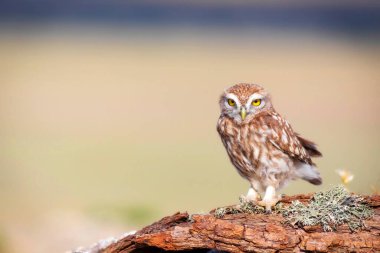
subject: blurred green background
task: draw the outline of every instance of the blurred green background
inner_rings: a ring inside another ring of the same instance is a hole
[[[341,182],[335,170],[347,169],[356,176],[349,186],[350,190],[361,193],[370,193],[380,187],[380,115],[380,43],[380,5],[374,1],[311,1],[306,4],[300,1],[277,2],[217,1],[131,1],[126,3],[118,1],[67,1],[39,0],[34,2],[26,1],[2,1],[0,11],[0,201],[0,252],[62,252],[81,246],[88,246],[100,239],[137,229],[175,211],[206,212],[215,207],[236,203],[240,195],[246,193],[248,186],[231,165],[216,130],[216,122],[219,115],[218,100],[223,89],[237,82],[253,82],[263,85],[271,92],[275,108],[290,121],[296,131],[317,142],[324,156],[316,161],[325,182],[320,188],[297,180],[283,191],[287,194],[305,193],[328,188]]]

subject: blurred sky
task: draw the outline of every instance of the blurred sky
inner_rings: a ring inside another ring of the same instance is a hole
[[[335,169],[347,169],[356,175],[349,189],[361,193],[369,193],[380,188],[380,132],[379,102],[380,86],[380,1],[372,1],[113,1],[1,0],[0,5],[0,198],[3,204],[0,213],[0,252],[60,252],[139,228],[175,211],[206,212],[215,207],[237,203],[239,195],[247,193],[248,185],[235,171],[216,132],[216,122],[219,115],[218,100],[223,89],[237,82],[252,82],[261,84],[271,92],[275,107],[300,134],[317,142],[324,156],[316,161],[325,182],[320,188],[303,182],[294,182],[283,192],[293,194],[325,189],[340,182]]]
[[[209,25],[224,29],[233,29],[256,26],[262,29],[270,27],[293,29],[302,29],[327,30],[339,33],[347,33],[355,35],[373,33],[378,31],[380,24],[379,10],[380,4],[377,0],[351,1],[301,1],[297,0],[291,1],[235,1],[227,0],[217,1],[213,0],[199,1],[174,1],[170,0],[164,1],[141,0],[123,1],[116,0],[106,1],[82,1],[68,0],[64,1],[48,0],[21,0],[17,1],[2,0],[0,11],[0,17],[2,21],[27,23],[40,21],[40,25],[47,25],[55,22],[82,23],[100,23],[117,24],[140,27],[144,25],[157,27],[170,26],[181,26],[188,25],[199,30]]]

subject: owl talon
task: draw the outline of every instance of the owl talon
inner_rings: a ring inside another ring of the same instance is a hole
[[[281,198],[280,197],[276,197],[274,198],[265,200],[265,197],[262,201],[258,201],[257,204],[263,207],[265,207],[265,212],[266,214],[270,214],[272,211],[272,207],[273,207],[278,203]]]
[[[259,199],[260,199],[260,195],[251,187],[248,191],[247,196],[243,198],[246,202],[250,202],[256,204]]]
[[[269,186],[266,188],[266,192],[264,197],[263,200],[259,201],[258,204],[259,205],[265,207],[266,213],[271,213],[272,207],[274,207],[281,198],[281,196],[276,196],[275,193],[275,189],[273,186]]]
[[[253,204],[257,205],[258,201],[258,199],[253,199],[248,197],[244,195],[240,195],[239,199],[241,203],[248,202],[252,203]]]

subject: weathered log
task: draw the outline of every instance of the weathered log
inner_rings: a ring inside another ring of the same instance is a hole
[[[186,213],[179,213],[166,217],[155,223],[142,229],[134,234],[128,236],[109,246],[102,251],[106,253],[147,252],[181,251],[196,252],[208,252],[211,248],[218,251],[237,252],[355,252],[380,252],[380,195],[364,196],[365,201],[374,209],[374,217],[365,221],[365,229],[352,232],[347,225],[342,225],[332,232],[324,232],[320,226],[298,227],[293,227],[285,223],[281,214],[248,214],[242,213],[226,215],[222,218],[216,218],[211,210],[210,214],[198,214],[190,216]],[[311,195],[298,195],[294,196],[285,196],[282,200],[285,206],[295,199],[304,202],[310,201]]]

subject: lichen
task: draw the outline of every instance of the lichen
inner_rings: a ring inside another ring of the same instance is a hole
[[[220,207],[215,210],[214,215],[217,218],[222,218],[227,214],[233,214],[240,213],[240,209],[239,211],[238,207]]]
[[[331,231],[336,230],[337,226],[343,224],[347,224],[352,231],[354,231],[365,227],[363,220],[367,219],[373,216],[373,210],[363,202],[363,198],[359,196],[350,194],[343,186],[337,186],[329,190],[315,193],[310,202],[306,205],[297,200],[293,201],[291,205],[282,209],[281,212],[287,223],[301,227],[306,226],[321,225],[324,231]]]
[[[324,231],[332,231],[342,224],[347,224],[352,231],[356,231],[365,227],[364,220],[373,217],[373,210],[364,202],[362,197],[351,194],[346,190],[344,186],[336,186],[329,190],[315,193],[308,204],[304,204],[297,200],[293,201],[289,206],[285,206],[280,202],[275,206],[272,213],[281,214],[285,219],[285,223],[300,227],[318,225],[322,226]],[[261,214],[265,213],[265,208],[240,198],[240,204],[235,206],[222,207],[215,209],[214,216],[218,218],[222,218],[227,214],[247,213],[250,214]]]
[[[217,218],[222,218],[227,214],[247,213],[248,214],[261,214],[266,213],[265,208],[261,206],[255,204],[249,201],[248,201],[241,197],[240,199],[239,197],[239,205],[234,206],[222,207],[216,209],[213,215]],[[273,212],[277,213],[280,212],[280,211],[282,207],[282,203],[278,203],[274,208]]]

